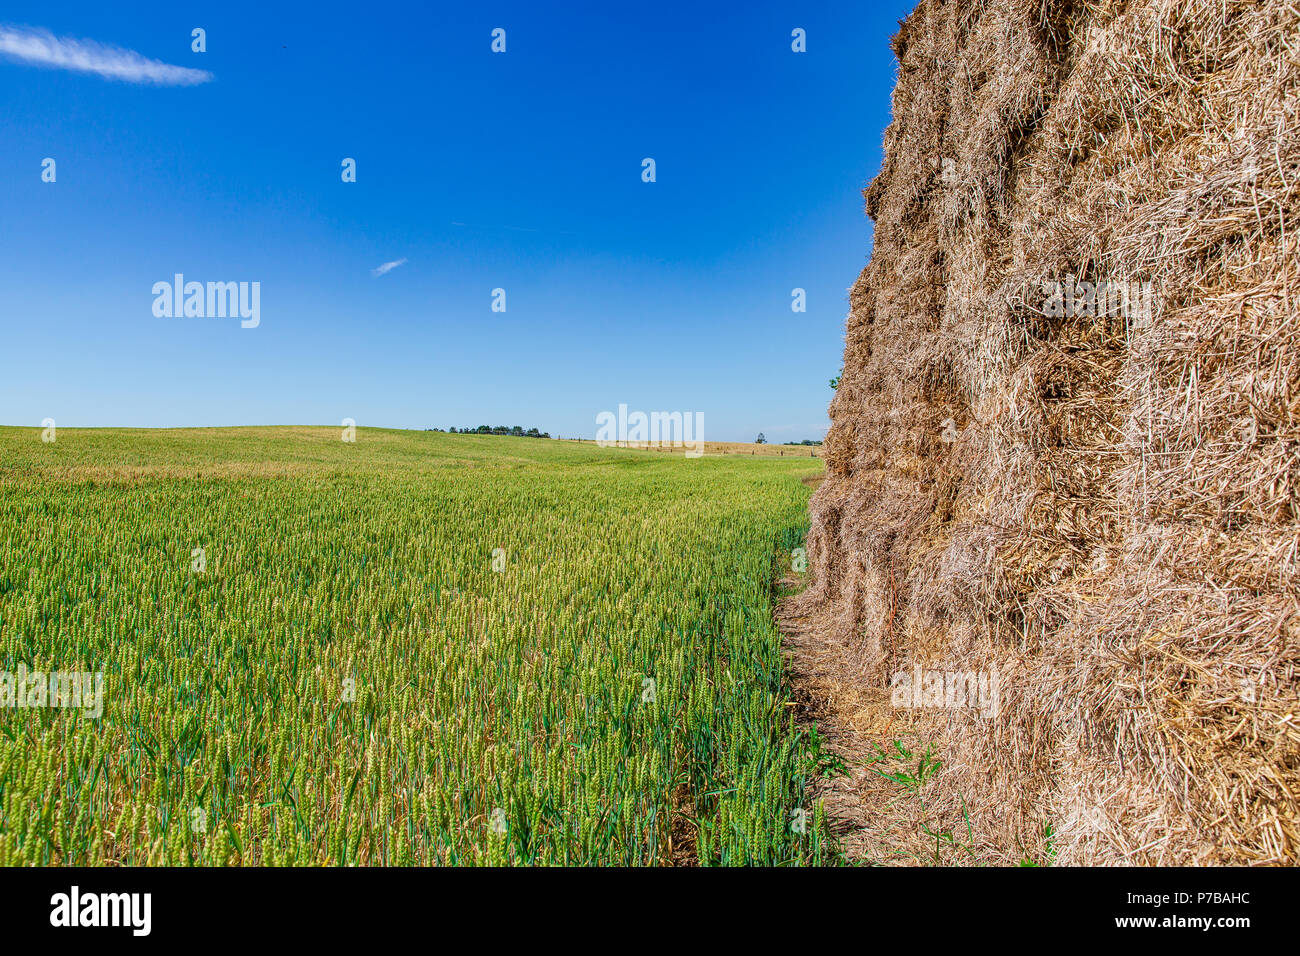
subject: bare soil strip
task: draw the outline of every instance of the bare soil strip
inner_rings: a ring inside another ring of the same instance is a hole
[[[833,629],[795,611],[793,596],[778,602],[774,615],[785,637],[783,646],[798,722],[808,730],[815,724],[824,752],[841,759],[847,770],[847,775],[815,776],[809,787],[807,807],[822,801],[828,824],[847,863],[858,865],[965,865],[1007,861],[978,846],[978,815],[969,826],[962,807],[936,807],[929,804],[925,781],[916,789],[884,775],[917,776],[917,766],[931,742],[919,736],[913,716],[890,706],[889,688],[873,687],[862,669],[854,665],[859,650],[832,638]],[[805,582],[790,574],[778,583],[785,590],[800,588]],[[933,757],[942,761],[942,751],[935,746]]]

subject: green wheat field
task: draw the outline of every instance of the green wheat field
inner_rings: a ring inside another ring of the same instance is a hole
[[[350,444],[336,427],[59,431],[50,443],[34,428],[0,428],[0,750],[0,865],[808,864],[831,856],[819,807],[800,805],[811,751],[793,718],[772,611],[773,579],[807,530],[808,479],[823,469],[820,459],[667,455],[534,439],[359,428]],[[102,715],[60,706],[26,706],[19,668],[28,673],[102,673]]]

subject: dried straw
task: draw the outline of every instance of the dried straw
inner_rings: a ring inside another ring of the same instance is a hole
[[[824,450],[830,476],[814,496],[809,551],[816,582],[794,607],[851,655],[855,678],[883,688],[894,671],[922,666],[997,671],[1001,681],[1001,714],[987,721],[967,709],[926,712],[924,729],[948,761],[928,796],[934,806],[971,806],[981,859],[1016,860],[1042,846],[1045,825],[1053,827],[1058,862],[1077,864],[1295,864],[1300,853],[1300,731],[1297,566],[1300,535],[1300,7],[1284,0],[1005,0],[1001,3],[922,0],[893,40],[900,67],[882,170],[864,194],[876,228],[872,257],[852,290],[844,369]],[[1153,283],[1150,321],[1107,315],[1055,315],[1025,289],[1077,279]]]

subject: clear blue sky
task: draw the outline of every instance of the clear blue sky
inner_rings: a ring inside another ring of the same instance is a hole
[[[503,423],[592,438],[598,411],[617,409],[703,411],[708,440],[800,440],[825,432],[830,379],[841,365],[848,288],[867,259],[871,232],[859,192],[877,170],[896,64],[887,43],[911,2],[691,4],[120,4],[7,0],[0,17],[11,47],[45,35],[89,41],[213,75],[207,83],[159,86],[38,64],[32,56],[0,53],[0,307],[5,347],[0,383],[0,423],[35,425],[50,416],[62,427],[338,423],[413,428]],[[152,286],[178,272],[195,281],[260,281],[261,326],[244,330],[236,319],[154,317]],[[357,183],[341,182],[342,158],[357,159]],[[191,28],[206,29],[207,53],[191,52]],[[807,289],[807,312],[791,312],[792,288]],[[490,52],[494,27],[506,29],[506,54]],[[656,159],[657,182],[641,182],[642,158]],[[807,31],[807,53],[791,52],[793,28]],[[41,182],[43,158],[56,159],[57,182]],[[491,290],[505,288],[507,312],[491,311]],[[376,278],[376,266],[403,258],[407,262]]]

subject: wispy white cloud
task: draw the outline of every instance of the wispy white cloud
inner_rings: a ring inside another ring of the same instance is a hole
[[[406,263],[408,260],[406,257],[401,259],[384,263],[376,268],[372,269],[372,276],[377,277],[384,275],[390,271]]]
[[[171,86],[195,85],[210,81],[214,76],[207,71],[172,65],[145,57],[134,51],[107,45],[91,40],[80,40],[55,36],[46,30],[0,25],[0,54],[21,62],[44,67],[96,74],[103,77],[127,82]]]

